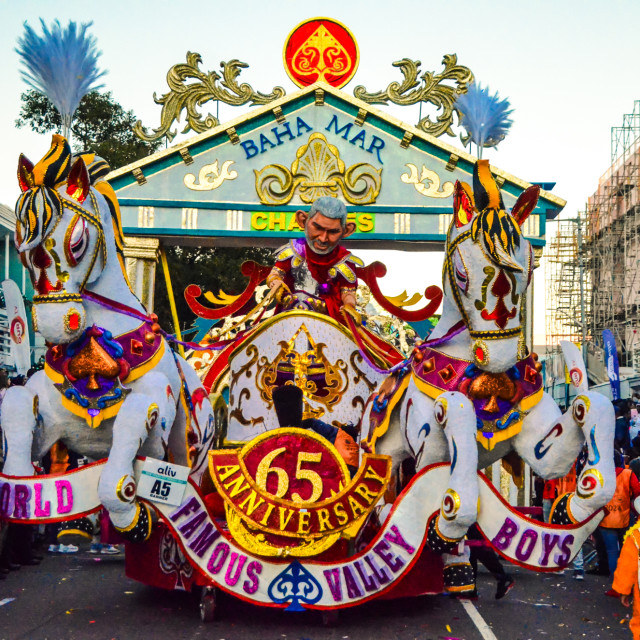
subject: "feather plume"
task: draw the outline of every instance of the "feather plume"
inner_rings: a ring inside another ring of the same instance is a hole
[[[22,37],[18,39],[16,50],[24,67],[21,71],[22,78],[32,88],[48,97],[60,113],[64,127],[63,134],[68,139],[73,116],[82,98],[89,92],[104,87],[97,82],[106,72],[98,69],[98,59],[101,54],[97,49],[95,38],[86,33],[92,22],[79,25],[71,20],[65,29],[56,19],[50,29],[41,18],[42,36],[38,35],[28,23],[24,24],[25,31]]]
[[[484,88],[480,85],[473,83],[469,87],[466,93],[459,95],[456,102],[456,108],[460,116],[460,124],[466,129],[468,136],[462,139],[465,145],[470,141],[475,143],[478,147],[480,158],[482,153],[482,149],[486,147],[495,147],[506,137],[513,122],[510,117],[513,112],[507,99],[501,100],[497,92],[492,96],[488,88]]]

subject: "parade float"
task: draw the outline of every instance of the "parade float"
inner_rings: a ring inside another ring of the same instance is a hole
[[[231,103],[264,105],[229,123],[204,122],[193,109],[199,85],[183,83],[186,77],[204,79],[196,53],[170,71],[172,92],[162,97],[162,125],[151,136],[169,136],[171,123],[186,107],[189,126],[200,135],[112,173],[90,153],[73,157],[64,136],[54,136],[50,151],[36,165],[21,157],[15,245],[35,285],[34,322],[49,344],[45,370],[7,392],[3,405],[6,463],[0,482],[0,515],[13,523],[78,522],[104,506],[126,540],[126,574],[144,583],[169,589],[201,589],[201,617],[215,617],[217,588],[258,606],[320,610],[328,621],[338,610],[374,599],[473,591],[474,580],[463,540],[473,522],[502,557],[533,571],[564,569],[598,523],[614,489],[613,408],[603,396],[589,391],[583,363],[577,358],[572,369],[579,395],[564,415],[543,389],[538,359],[531,351],[532,275],[546,220],[565,205],[560,199],[433,137],[451,131],[457,95],[465,94],[474,76],[448,55],[434,95],[429,73],[417,80],[418,62],[400,61],[406,82],[376,93],[357,86],[354,99],[340,90],[357,69],[358,49],[348,29],[330,19],[314,19],[301,24],[287,39],[284,63],[300,90],[287,96],[280,87],[265,95],[235,81],[243,63],[224,63],[224,89],[217,85],[218,74],[208,74],[207,92]],[[126,277],[127,235],[136,235],[139,247],[184,239],[280,247],[271,265],[245,263],[246,289],[236,296],[188,287],[184,296],[207,330],[191,344],[166,333],[138,299],[146,299],[139,282]],[[585,442],[590,453],[575,490],[556,501],[550,524],[530,519],[508,503],[481,470],[502,460],[519,482],[526,462],[543,479],[565,475]],[[403,248],[444,248],[443,282],[427,287],[424,300],[382,294],[383,264],[366,265],[349,250],[368,247]],[[379,307],[418,328],[442,305],[440,321],[405,355],[374,333],[354,301],[356,283],[365,283]],[[95,462],[63,476],[32,476],[32,466],[58,439]],[[432,101],[443,110],[435,122],[426,117],[414,128],[371,107],[372,103]],[[345,202],[343,219],[316,205],[328,198]],[[336,237],[316,245],[312,221]],[[187,349],[187,362],[170,346]]]

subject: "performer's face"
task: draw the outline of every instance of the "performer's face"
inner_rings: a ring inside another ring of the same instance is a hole
[[[304,212],[298,212],[303,222],[302,226],[304,227],[307,243],[316,254],[325,255],[333,251],[343,237],[348,234],[342,227],[340,220],[327,217],[319,212],[310,218]]]

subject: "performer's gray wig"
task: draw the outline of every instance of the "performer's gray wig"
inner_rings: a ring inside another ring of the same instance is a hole
[[[314,201],[309,211],[308,216],[309,219],[313,217],[316,213],[320,213],[330,219],[339,219],[343,230],[346,226],[347,220],[347,212],[345,204],[337,198],[329,196],[323,196]]]

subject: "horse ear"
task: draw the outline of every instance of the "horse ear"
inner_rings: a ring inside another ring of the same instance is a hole
[[[34,165],[22,154],[20,154],[18,166],[18,180],[20,188],[24,192],[34,187],[35,183],[34,184],[33,171]]]
[[[88,194],[90,186],[90,180],[88,171],[84,162],[81,158],[78,158],[72,167],[67,182],[67,194],[72,198],[80,203],[83,203]]]
[[[475,210],[473,194],[471,187],[464,182],[456,181],[453,198],[453,206],[455,225],[458,228],[470,223],[473,217]]]
[[[540,187],[537,185],[532,185],[525,190],[519,197],[511,211],[511,214],[519,225],[522,225],[534,209],[536,207],[540,191]]]

